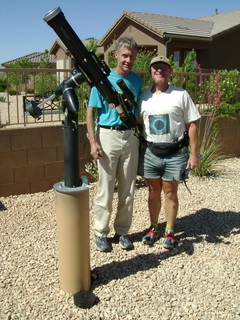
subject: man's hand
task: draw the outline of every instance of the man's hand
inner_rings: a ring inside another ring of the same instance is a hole
[[[186,169],[191,168],[189,169],[193,169],[195,168],[199,165],[200,159],[201,158],[200,155],[190,154],[187,164]]]
[[[91,152],[90,152],[94,159],[97,160],[101,159],[103,155],[103,151],[100,145],[96,142],[95,142],[91,144]]]

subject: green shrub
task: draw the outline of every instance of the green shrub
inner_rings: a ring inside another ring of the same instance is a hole
[[[57,82],[56,75],[50,72],[45,72],[41,73],[41,72],[37,74],[35,78],[35,90],[37,95],[43,95],[47,92],[52,92],[56,89],[57,85]]]
[[[172,67],[174,72],[170,79],[172,85],[178,86],[188,91],[188,92],[192,98],[196,96],[196,91],[198,87],[197,85],[196,87],[196,78],[195,74],[197,70],[197,66],[194,62],[196,59],[196,54],[194,50],[192,50],[186,57],[181,67],[177,67],[174,61],[174,57],[172,56],[169,57]]]
[[[0,102],[6,102],[6,97],[2,96],[0,96]]]
[[[85,122],[86,120],[86,112],[88,104],[90,93],[91,88],[90,87],[85,81],[76,91],[78,97],[79,103],[79,109],[78,118],[79,122]]]
[[[34,93],[34,89],[30,88],[27,88],[26,93],[29,94],[33,94]]]
[[[222,103],[222,104],[218,109],[216,113],[218,115],[225,116],[229,115],[240,114],[240,102],[239,102],[232,104]]]
[[[98,180],[98,171],[97,160],[92,160],[91,162],[86,164],[85,167],[86,172],[88,172],[97,182]]]
[[[7,87],[7,80],[5,75],[1,75],[3,76],[0,76],[0,92],[5,92]]]
[[[235,70],[231,70],[229,71],[225,70],[221,70],[219,71],[220,75],[220,83],[222,91],[222,102],[228,104],[234,104],[238,102],[240,102],[240,90],[238,80],[239,82],[239,75],[240,75],[239,71]]]
[[[28,58],[24,58],[20,60],[15,62],[8,66],[11,68],[15,68],[16,70],[16,72],[9,72],[8,75],[8,85],[15,86],[20,86],[28,81],[31,75],[31,73],[27,72],[19,72],[18,69],[21,68],[33,68],[33,64]]]
[[[20,94],[16,89],[10,88],[9,90],[8,88],[8,93],[10,96],[15,95],[19,95]]]
[[[209,176],[213,174],[214,174],[216,167],[217,166],[219,161],[222,157],[220,154],[220,146],[221,146],[216,140],[216,133],[214,133],[212,137],[208,139],[204,145],[202,145],[200,149],[201,159],[198,166],[194,169],[192,171],[192,175],[200,177]]]

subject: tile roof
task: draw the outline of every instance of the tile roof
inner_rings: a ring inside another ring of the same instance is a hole
[[[140,24],[151,31],[163,37],[169,36],[182,37],[193,37],[198,38],[202,40],[211,40],[213,36],[215,36],[223,32],[236,27],[240,27],[240,9],[231,11],[212,15],[204,17],[196,18],[191,19],[165,15],[151,13],[131,11],[124,11],[120,17],[112,26],[106,33],[101,40],[101,44],[106,37],[107,37],[117,24],[121,23],[123,19],[127,18]]]
[[[41,57],[44,56],[45,53],[40,52],[36,52],[34,53],[33,53],[20,57],[16,59],[11,60],[0,64],[3,65],[1,66],[8,65],[14,63],[23,59],[28,59],[34,64],[39,64],[41,61]],[[55,55],[50,54],[49,57],[49,63],[55,63],[56,57],[55,59]]]
[[[33,64],[39,64],[41,60],[41,57],[46,53],[40,52],[36,52],[29,54],[6,62],[1,63],[2,66],[5,66],[16,62],[26,58],[30,60]],[[51,63],[52,64],[56,62],[56,58],[55,54],[58,49],[58,45],[59,46],[66,52],[68,51],[68,49],[64,44],[61,39],[58,38],[53,44],[49,52],[53,54],[49,54],[49,63]],[[88,39],[81,40],[85,46],[89,44],[92,39],[94,39],[98,42],[100,40],[93,38],[86,38]]]
[[[51,48],[49,51],[50,54],[56,55],[60,47],[66,54],[70,53],[68,48],[67,48],[63,42],[59,37],[58,39],[56,39]],[[83,44],[85,46],[89,45],[92,40],[95,40],[98,44],[99,40],[97,39],[92,37],[90,38],[85,39],[81,40],[80,38],[80,40]]]
[[[124,11],[125,15],[147,27],[156,31],[161,35],[168,34],[182,35],[191,36],[208,37],[211,35],[211,31],[214,23],[194,19],[190,19],[178,17],[156,14],[150,13],[146,13],[130,11]]]
[[[196,18],[199,20],[211,22],[213,23],[213,27],[211,32],[211,36],[214,36],[223,32],[231,29],[236,27],[240,27],[240,9],[236,10],[220,13],[203,17]]]

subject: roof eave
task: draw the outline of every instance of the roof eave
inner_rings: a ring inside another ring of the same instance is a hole
[[[238,30],[240,30],[240,24],[238,25],[233,27],[226,30],[223,30],[214,34],[212,34],[212,40],[214,37],[214,39],[218,37],[221,37],[222,35],[226,35],[231,32]]]
[[[132,21],[137,24],[144,27],[144,28],[157,35],[158,36],[162,37],[162,33],[157,30],[150,25],[148,24],[142,22],[144,21],[139,21],[134,17],[127,11],[123,11],[122,15],[119,18],[107,31],[101,39],[100,38],[99,44],[100,46],[104,46],[105,43],[113,31],[118,29],[119,25],[124,22],[125,19]]]
[[[117,21],[111,26],[99,41],[99,46],[103,46],[105,42],[114,29],[118,28],[117,27],[121,22],[124,18],[126,16],[125,11],[124,11]]]
[[[191,35],[174,34],[172,33],[164,33],[163,36],[163,38],[169,38],[178,39],[182,39],[196,41],[206,42],[210,42],[212,41],[212,37],[195,36]]]
[[[60,39],[56,39],[49,51],[50,54],[56,55],[57,52],[59,48],[62,48],[64,52],[65,51],[67,53],[69,51],[67,47],[65,45]]]

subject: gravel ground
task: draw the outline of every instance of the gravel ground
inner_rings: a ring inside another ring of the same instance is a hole
[[[240,223],[240,158],[223,159],[215,177],[200,180],[191,176],[188,183],[192,196],[182,184],[179,190],[180,206],[176,229],[176,233],[179,244],[177,248],[169,252],[162,248],[161,241],[156,242],[151,248],[140,243],[143,232],[149,225],[147,206],[147,188],[143,186],[136,190],[133,222],[130,234],[136,248],[128,252],[123,251],[118,244],[113,244],[113,250],[110,254],[96,251],[91,227],[90,233],[91,247],[91,270],[98,275],[97,280],[93,281],[92,290],[96,297],[96,303],[89,309],[78,308],[74,303],[73,296],[60,290],[59,284],[55,210],[55,194],[53,190],[47,192],[0,198],[0,232],[1,252],[0,275],[0,319],[32,319],[56,320],[63,319],[109,320],[142,319],[240,319],[240,235],[239,231]],[[96,188],[96,183],[90,191],[90,220],[91,226]],[[160,227],[164,228],[164,219],[161,211]],[[110,238],[115,233],[111,230]],[[116,201],[114,201],[114,211],[116,207]]]

